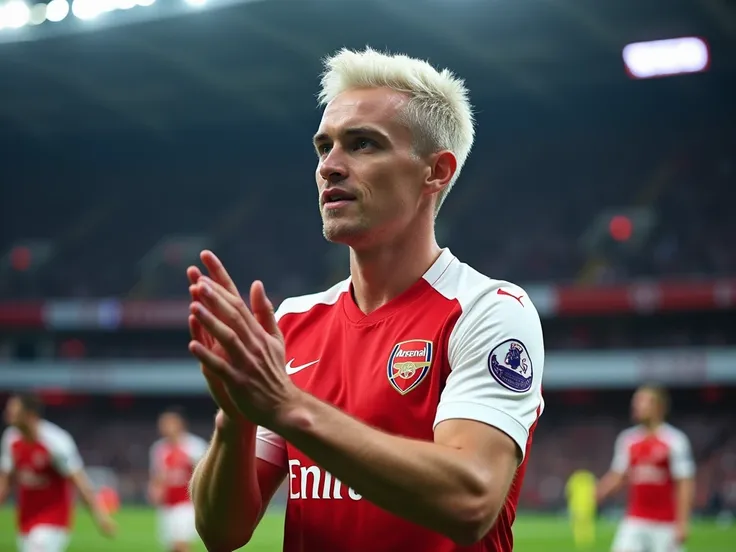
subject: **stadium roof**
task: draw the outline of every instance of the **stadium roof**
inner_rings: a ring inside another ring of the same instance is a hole
[[[692,35],[706,36],[713,53],[713,71],[719,82],[733,84],[736,73],[736,9],[728,0],[599,0],[595,3],[564,0],[505,1],[457,0],[305,0],[301,1],[265,0],[200,11],[185,16],[64,34],[47,39],[0,43],[0,124],[3,134],[41,139],[112,129],[134,131],[162,137],[182,127],[260,121],[275,125],[291,125],[314,118],[320,58],[343,46],[360,48],[365,45],[429,58],[433,63],[450,67],[469,81],[474,102],[520,102],[541,112],[569,108],[571,91],[584,87],[587,91],[631,90],[621,62],[621,49],[629,42]],[[683,94],[695,93],[684,78],[679,88]]]

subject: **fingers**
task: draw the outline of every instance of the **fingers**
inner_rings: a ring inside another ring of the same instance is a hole
[[[196,284],[201,276],[202,278],[202,273],[198,267],[194,266],[188,267],[186,272],[189,283],[192,285]]]
[[[209,385],[216,385],[216,382],[210,382],[211,374],[220,379],[227,384],[242,383],[245,376],[237,372],[230,364],[220,357],[215,354],[198,341],[191,341],[189,345],[189,350],[191,354],[195,356],[209,373],[204,372]]]
[[[219,343],[233,364],[237,366],[252,365],[254,360],[249,351],[257,348],[252,335],[237,318],[237,314],[233,314],[234,310],[224,313],[225,321],[221,320],[202,303],[194,302],[190,307],[191,312],[197,319],[206,333]],[[201,343],[206,348],[211,349],[206,343],[202,343],[196,340],[197,343]],[[220,308],[225,308],[220,300]],[[212,351],[213,355],[219,356]]]
[[[189,327],[191,339],[197,341],[210,348],[214,345],[214,339],[206,332],[197,318],[190,314],[188,318]]]
[[[197,290],[193,294],[214,314],[224,322],[237,330],[239,335],[243,338],[245,345],[249,347],[254,344],[254,338],[265,336],[265,332],[246,305],[240,295],[231,293],[222,286],[207,277],[203,276],[197,286]],[[234,326],[231,324],[239,324]]]
[[[202,261],[207,269],[213,280],[220,284],[228,291],[234,294],[239,295],[237,287],[221,262],[217,256],[209,250],[206,250],[201,253],[200,257]]]
[[[253,314],[256,320],[267,333],[273,336],[280,337],[281,333],[276,320],[273,305],[266,294],[264,284],[260,281],[254,281],[250,290],[250,303]]]

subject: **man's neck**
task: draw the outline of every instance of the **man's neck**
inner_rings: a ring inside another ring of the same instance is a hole
[[[410,232],[406,237],[372,249],[358,251],[351,249],[350,258],[351,279],[355,301],[362,312],[369,314],[387,303],[408,289],[421,278],[437,259],[441,253],[441,249],[437,243],[433,233]]]
[[[649,433],[656,433],[663,424],[664,422],[661,420],[654,420],[643,424],[646,429]]]
[[[30,420],[25,424],[21,427],[17,427],[23,437],[24,440],[31,441],[36,441],[38,437],[38,420]]]

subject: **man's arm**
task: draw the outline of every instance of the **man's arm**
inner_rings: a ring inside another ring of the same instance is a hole
[[[2,505],[7,497],[9,493],[10,487],[10,473],[0,470],[0,505]]]
[[[77,490],[83,502],[89,511],[95,523],[103,534],[109,536],[113,534],[115,530],[115,525],[108,513],[103,507],[95,494],[91,483],[84,469],[78,469],[70,474],[69,477]]]
[[[159,467],[159,463],[160,441],[156,441],[151,447],[149,453],[149,480],[147,492],[149,502],[153,505],[160,505],[163,496],[164,484],[164,478]]]
[[[390,435],[374,429],[307,394],[303,394],[300,403],[277,430],[292,444],[337,478],[371,502],[399,516],[442,533],[460,544],[469,545],[480,539],[491,527],[504,501],[521,457],[514,441],[498,429],[470,420],[449,420],[441,423],[436,429],[434,442],[417,441]]]
[[[230,552],[245,545],[249,541],[269,502],[285,477],[285,457],[281,462],[273,463],[256,458],[256,427],[251,422],[230,420],[221,411],[217,416],[214,433],[208,450],[195,469],[190,485],[190,491],[195,509],[195,521],[197,530],[209,552]]]
[[[687,539],[690,521],[695,495],[695,478],[696,470],[689,440],[685,434],[678,434],[677,438],[673,440],[670,452],[670,464],[672,475],[675,481],[676,521],[678,538],[681,542]]]
[[[391,435],[370,427],[306,393],[298,392],[295,400],[275,422],[272,429],[330,473],[368,500],[401,517],[439,532],[461,545],[468,545],[478,541],[490,530],[503,504],[525,450],[529,432],[541,408],[541,383],[544,357],[541,327],[538,315],[531,303],[499,296],[494,289],[478,300],[458,321],[449,340],[448,353],[451,369],[437,412],[433,442],[419,441]],[[506,364],[512,345],[519,348],[518,373]],[[503,364],[496,374],[491,370],[492,358]]]
[[[676,480],[676,509],[677,523],[684,527],[689,526],[693,506],[695,495],[695,479],[692,477]]]
[[[11,455],[10,446],[11,434],[12,428],[7,428],[0,439],[0,504],[2,504],[9,494],[10,486],[10,477],[13,470],[13,460]]]
[[[602,503],[622,488],[624,484],[629,464],[629,453],[626,434],[622,433],[617,437],[614,447],[614,454],[612,462],[608,472],[601,478],[596,488],[596,498],[598,503]]]
[[[111,536],[115,530],[115,524],[99,502],[84,469],[84,465],[73,437],[61,429],[48,436],[47,446],[50,450],[54,464],[59,473],[69,478],[79,494],[83,502],[90,512],[95,523],[101,532],[107,536]]]

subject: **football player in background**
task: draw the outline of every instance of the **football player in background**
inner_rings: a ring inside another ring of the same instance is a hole
[[[595,542],[596,492],[596,477],[588,470],[576,470],[569,478],[565,488],[571,525],[575,544],[578,549],[590,549]]]
[[[196,535],[194,523],[194,512],[188,491],[188,483],[195,465],[206,451],[207,443],[201,438],[188,432],[183,412],[177,408],[169,408],[160,415],[158,421],[158,428],[161,438],[152,445],[150,452],[150,468],[149,499],[159,510],[159,537],[166,550],[173,552],[188,552]]]
[[[695,466],[688,437],[680,430],[664,422],[669,408],[669,397],[666,391],[660,387],[647,385],[639,388],[632,398],[632,417],[637,425],[622,432],[616,440],[613,460],[610,470],[601,480],[597,489],[598,502],[603,501],[628,483],[629,491],[626,515],[619,527],[612,548],[613,552],[671,552],[680,550],[687,539],[695,489]]]
[[[68,432],[43,418],[43,405],[36,396],[25,394],[11,396],[5,407],[5,421],[9,426],[4,432],[0,446],[0,504],[8,493],[12,475],[17,489],[17,501],[18,545],[20,552],[63,552],[68,545],[73,520],[74,494],[75,488],[89,509],[96,525],[103,535],[112,537],[116,528],[115,523],[96,498],[93,488],[83,468],[83,463],[74,440]]]

